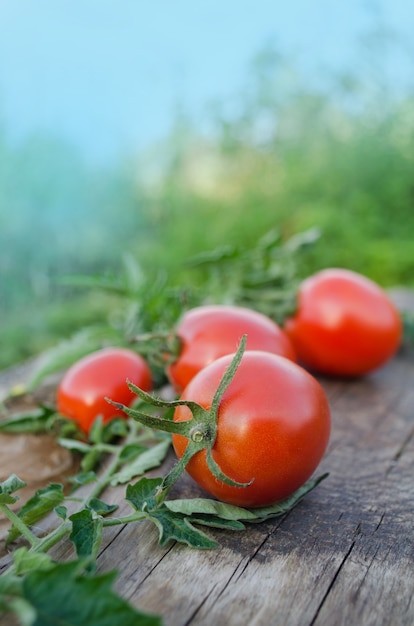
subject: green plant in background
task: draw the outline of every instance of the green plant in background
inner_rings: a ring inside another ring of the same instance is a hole
[[[368,68],[374,53],[362,50],[358,67],[336,76],[303,77],[293,62],[272,49],[265,49],[254,62],[244,90],[210,110],[208,135],[182,116],[164,143],[133,162],[120,162],[109,171],[92,171],[66,145],[46,139],[12,149],[1,135],[0,202],[0,256],[1,288],[0,309],[2,336],[0,368],[38,353],[83,327],[106,324],[109,315],[114,321],[120,307],[116,290],[92,290],[60,280],[67,274],[96,275],[97,281],[122,274],[125,255],[131,258],[161,298],[153,309],[152,322],[160,322],[158,310],[169,311],[171,291],[203,290],[205,280],[212,281],[212,265],[190,269],[187,260],[216,248],[247,250],[274,228],[285,242],[293,235],[316,227],[323,233],[319,243],[308,250],[303,275],[327,266],[343,266],[359,271],[385,286],[414,284],[414,224],[412,172],[414,168],[414,89],[408,85],[403,93],[395,93]],[[376,41],[375,64],[385,63],[384,49]],[[137,290],[135,308],[144,293]],[[172,305],[171,320],[177,311]],[[166,307],[160,304],[165,295]]]

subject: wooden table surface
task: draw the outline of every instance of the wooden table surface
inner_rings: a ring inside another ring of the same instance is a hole
[[[235,532],[212,530],[209,534],[221,543],[221,548],[209,551],[197,551],[175,543],[160,548],[155,527],[149,523],[107,528],[98,562],[100,571],[118,569],[120,573],[116,586],[119,593],[143,610],[162,615],[166,626],[202,625],[229,626],[342,626],[412,626],[414,622],[414,351],[405,348],[383,368],[365,378],[349,381],[320,379],[331,403],[333,427],[329,448],[317,474],[329,471],[329,476],[292,511],[284,517],[248,527],[245,531]],[[202,495],[189,478],[183,478],[175,488],[174,496]],[[107,500],[121,505],[117,515],[130,510],[123,498],[125,488],[114,488]],[[55,548],[54,557],[64,560],[73,554],[68,542]],[[10,623],[0,619],[2,626]]]

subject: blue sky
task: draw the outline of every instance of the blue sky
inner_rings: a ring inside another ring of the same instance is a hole
[[[74,144],[85,157],[94,161],[109,160],[123,151],[133,152],[166,134],[178,103],[194,115],[200,114],[208,102],[225,97],[237,91],[244,82],[249,63],[266,42],[272,41],[283,50],[293,54],[309,72],[358,64],[358,40],[376,23],[410,40],[414,25],[414,3],[410,0],[291,0],[287,3],[274,0],[102,0],[0,0],[0,123],[10,141],[21,141],[33,132],[47,131]],[[396,75],[400,71],[398,59],[394,59]],[[414,49],[408,52],[414,60]]]

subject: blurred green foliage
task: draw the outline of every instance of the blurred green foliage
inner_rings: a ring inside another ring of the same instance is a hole
[[[121,162],[105,171],[87,166],[71,147],[46,137],[32,137],[18,147],[9,145],[6,135],[0,133],[0,315],[1,333],[0,368],[26,358],[87,325],[100,323],[117,314],[117,297],[88,287],[80,288],[61,279],[68,274],[118,275],[128,255],[135,259],[146,276],[167,272],[166,288],[195,284],[202,289],[204,274],[185,265],[190,256],[228,244],[249,248],[270,229],[276,228],[283,238],[315,226],[322,230],[322,238],[307,252],[303,276],[325,266],[344,266],[368,275],[384,286],[414,284],[414,86],[395,93],[381,73],[372,76],[363,65],[349,73],[324,77],[304,77],[292,63],[270,47],[256,58],[244,89],[231,100],[212,106],[203,128],[182,116],[162,145],[154,146],[152,151]]]

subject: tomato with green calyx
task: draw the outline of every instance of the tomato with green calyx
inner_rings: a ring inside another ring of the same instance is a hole
[[[329,404],[322,387],[312,375],[291,360],[271,353],[252,350],[244,353],[233,378],[221,397],[217,412],[216,436],[211,451],[214,462],[225,476],[241,486],[224,483],[212,473],[206,450],[202,449],[194,454],[187,463],[186,470],[205,491],[223,502],[249,508],[267,506],[288,497],[306,482],[320,463],[328,444],[331,425]],[[209,410],[222,377],[232,361],[233,355],[227,355],[216,360],[194,376],[180,397],[180,402],[189,401]],[[174,449],[178,457],[182,459],[190,440],[175,431],[172,436]],[[176,407],[173,419],[175,423],[185,422],[192,419],[190,407],[184,404]],[[199,429],[202,438],[203,430],[202,424],[194,427]]]
[[[182,391],[194,376],[204,367],[218,358],[235,352],[242,336],[247,333],[247,350],[261,350],[281,355],[293,361],[297,359],[290,340],[282,329],[272,320],[263,314],[248,308],[229,305],[206,305],[193,308],[185,313],[178,325],[176,331],[180,344],[178,356],[167,368],[168,376],[176,391]]]
[[[284,327],[294,346],[300,363],[310,370],[328,375],[350,377],[364,375],[382,366],[396,353],[402,338],[402,321],[396,308],[384,290],[377,284],[361,274],[346,269],[330,268],[319,272],[304,280],[299,288],[297,312],[285,322]]]
[[[124,348],[112,347],[99,350],[82,358],[69,368],[61,380],[57,392],[57,408],[62,415],[75,421],[84,432],[88,434],[95,419],[100,415],[105,423],[115,417],[125,417],[124,413],[108,403],[105,398],[109,396],[115,400],[128,406],[134,401],[135,397],[127,385],[127,378],[143,389],[148,391],[152,389],[152,377],[150,369],[145,360],[139,354]]]

